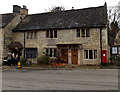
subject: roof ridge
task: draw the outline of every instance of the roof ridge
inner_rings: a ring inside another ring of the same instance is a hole
[[[54,12],[46,12],[33,14],[28,14],[27,16],[37,15],[48,14],[53,13],[66,12],[73,11],[84,10],[96,8],[106,7],[104,6],[98,6],[96,7],[91,7],[78,9],[72,9],[74,10],[70,9],[72,10],[66,10]]]
[[[0,14],[1,15],[5,15],[14,14],[12,13],[3,13],[5,14]]]

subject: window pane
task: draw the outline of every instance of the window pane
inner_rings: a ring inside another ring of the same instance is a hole
[[[88,29],[86,29],[86,37],[90,37],[90,30]]]
[[[50,49],[50,57],[52,57],[52,49]]]
[[[82,29],[82,37],[85,37],[85,29]]]
[[[117,54],[117,47],[112,47],[112,54]]]
[[[57,55],[57,49],[54,49],[54,57],[58,56]]]
[[[53,38],[53,30],[50,30],[50,38]]]
[[[46,38],[49,38],[49,31],[46,31]]]
[[[31,32],[31,39],[33,39],[33,32]]]
[[[84,50],[84,58],[87,59],[88,59],[88,50]]]
[[[89,50],[89,59],[93,59],[93,51],[91,50]]]
[[[97,50],[94,50],[94,59],[98,58],[97,57]]]
[[[75,30],[77,31],[77,37],[80,37],[80,29]]]
[[[54,30],[54,38],[57,38],[57,30]]]
[[[49,55],[49,49],[46,49],[46,55]]]
[[[29,39],[29,32],[27,32],[27,34],[26,38]]]
[[[27,48],[26,51],[26,58],[36,58],[37,56],[37,48]]]
[[[118,47],[118,54],[120,54],[120,47]]]
[[[34,38],[35,40],[37,36],[37,32],[34,32]]]

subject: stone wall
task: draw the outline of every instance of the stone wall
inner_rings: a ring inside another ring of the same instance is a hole
[[[3,56],[6,57],[8,53],[9,49],[8,50],[8,45],[12,42],[13,42],[12,38],[13,36],[13,32],[12,31],[21,21],[21,15],[19,14],[18,13],[14,19],[13,17],[13,19],[8,25],[3,28],[4,41],[3,45],[4,43],[4,47]]]
[[[99,27],[98,29],[96,28],[92,28],[94,29],[90,29],[90,37],[82,38],[83,37],[77,38],[76,35],[76,29],[59,30],[57,31],[58,33],[57,38],[46,38],[46,31],[41,31],[43,30],[37,31],[37,39],[28,39],[24,40],[26,41],[26,46],[24,47],[29,48],[37,48],[38,50],[38,57],[39,57],[44,54],[43,53],[46,47],[47,48],[56,48],[58,47],[54,44],[58,44],[62,43],[63,44],[68,43],[73,44],[77,43],[82,44],[83,48],[82,50],[79,50],[80,54],[80,59],[79,64],[100,64],[101,62],[100,40],[100,31]],[[89,60],[91,59],[85,60],[84,57],[84,49],[93,50],[97,50],[98,58],[94,60]],[[21,42],[23,45],[24,37],[24,33],[22,32],[14,32],[13,35],[13,40],[19,42]],[[104,31],[102,35],[105,37],[102,38],[103,42],[103,49],[106,49],[107,51],[107,38],[106,38],[107,36],[105,32]],[[106,31],[106,29],[102,30],[105,31]],[[35,31],[34,29],[33,31]]]
[[[4,40],[3,35],[3,31],[1,27],[0,30],[0,65],[2,63],[3,57],[3,38]]]

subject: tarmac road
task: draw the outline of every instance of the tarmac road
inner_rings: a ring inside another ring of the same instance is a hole
[[[22,69],[24,70],[13,69],[9,69],[11,70],[4,71],[2,74],[2,89],[5,90],[118,90],[118,70],[116,69],[112,69],[104,70],[106,69],[88,70],[30,70]]]

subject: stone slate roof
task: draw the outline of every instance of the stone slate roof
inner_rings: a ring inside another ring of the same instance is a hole
[[[105,26],[107,22],[107,9],[106,5],[104,6],[94,7],[81,9],[73,10],[62,11],[56,12],[52,12],[37,14],[27,15],[25,19],[14,29],[14,31],[31,30],[39,30],[56,29],[65,29],[72,28],[89,27],[105,27]]]
[[[0,14],[0,28],[2,28],[6,26],[15,16],[14,14],[10,13],[6,14]]]

